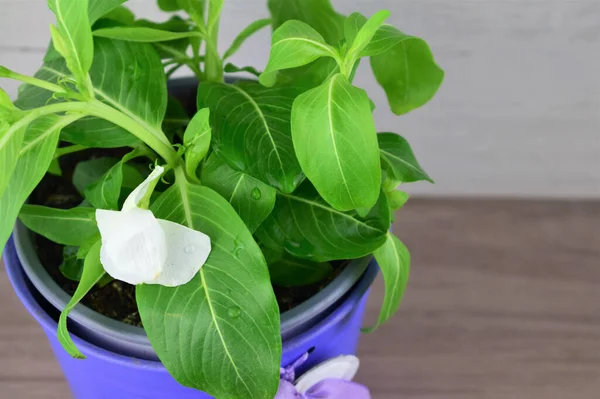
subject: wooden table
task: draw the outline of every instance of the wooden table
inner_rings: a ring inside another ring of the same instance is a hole
[[[395,230],[413,252],[413,269],[408,294],[400,312],[392,322],[373,334],[364,336],[360,348],[362,365],[358,380],[370,386],[374,399],[525,399],[591,399],[600,397],[600,203],[480,200],[414,200],[398,215]],[[19,303],[8,284],[4,271],[0,268],[0,313],[3,319],[0,328],[0,398],[63,399],[71,397],[41,331]],[[374,320],[383,293],[381,281],[377,281],[368,309],[368,320]]]

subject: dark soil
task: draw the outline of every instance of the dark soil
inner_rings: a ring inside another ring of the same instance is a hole
[[[72,184],[71,180],[74,168],[78,162],[97,157],[110,156],[119,158],[126,153],[127,149],[104,150],[92,149],[62,157],[60,161],[63,175],[59,177],[47,174],[32,194],[30,198],[30,203],[58,208],[68,209],[79,205],[83,199]],[[136,326],[142,325],[135,301],[135,287],[120,281],[114,280],[102,287],[97,286],[82,300],[84,304],[94,310],[111,318]],[[63,246],[55,243],[39,235],[35,235],[35,244],[42,264],[55,281],[68,293],[72,296],[78,284],[64,277],[59,269],[62,259]],[[285,287],[273,286],[281,313],[288,310],[303,302],[320,291],[342,271],[347,262],[333,262],[334,272],[328,279],[313,285],[301,287]]]

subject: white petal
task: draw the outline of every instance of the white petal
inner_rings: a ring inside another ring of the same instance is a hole
[[[164,231],[151,211],[137,208],[124,212],[101,210],[96,210],[96,218],[102,238],[101,257],[101,262],[106,272],[114,278],[134,285],[142,283],[153,279],[162,272],[164,264],[167,258],[167,245]]]
[[[320,364],[308,371],[297,380],[295,385],[297,389],[301,394],[305,394],[311,387],[324,380],[329,379],[340,379],[348,381],[351,381],[357,373],[359,366],[359,360],[356,356],[349,355],[345,356],[341,356],[331,359]]]
[[[133,191],[128,197],[125,202],[122,209],[124,211],[126,211],[137,208],[140,201],[143,199],[151,185],[154,186],[156,182],[164,172],[164,168],[157,165],[150,175],[137,187]]]
[[[165,233],[167,248],[167,258],[162,273],[152,281],[147,281],[148,284],[160,284],[166,286],[176,286],[188,283],[198,272],[207,259],[211,251],[211,245],[210,238],[206,235],[200,232],[179,224],[165,220],[157,219]]]

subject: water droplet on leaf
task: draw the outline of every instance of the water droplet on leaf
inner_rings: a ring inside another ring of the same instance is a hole
[[[185,246],[184,252],[188,254],[192,254],[196,252],[196,247],[194,245],[190,245],[186,247]]]
[[[228,309],[228,314],[231,318],[235,318],[234,319],[239,317],[241,313],[241,309],[237,306],[233,306]]]
[[[251,195],[253,199],[258,200],[261,198],[262,194],[259,188],[257,187],[256,187],[251,191]]]

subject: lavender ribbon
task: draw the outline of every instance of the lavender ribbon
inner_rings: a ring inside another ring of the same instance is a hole
[[[277,394],[274,399],[371,399],[368,388],[360,384],[339,379],[327,379],[320,382],[313,386],[304,394],[299,393],[293,383],[295,380],[295,370],[308,359],[308,352],[301,357],[289,366],[280,370],[280,384]]]

